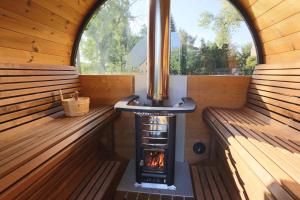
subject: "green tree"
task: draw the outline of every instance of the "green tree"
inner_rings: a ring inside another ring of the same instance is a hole
[[[251,75],[255,66],[256,66],[257,62],[256,56],[251,56],[251,54],[252,44],[250,43],[245,45],[244,45],[239,53],[237,53],[237,60],[242,73],[245,75]]]
[[[88,25],[85,31],[80,44],[80,49],[83,56],[91,62],[88,66],[90,72],[99,73],[121,71],[125,71],[126,57],[129,52],[138,41],[141,36],[134,35],[130,29],[130,21],[134,19],[130,12],[130,6],[135,2],[128,0],[111,0],[101,6]]]
[[[216,15],[213,14],[207,11],[201,13],[198,25],[201,27],[208,28],[212,28],[212,30],[216,32],[216,40],[215,38],[216,43],[220,48],[225,44],[230,44],[231,42],[231,36],[233,32],[237,30],[240,26],[240,24],[243,20],[241,16],[238,12],[228,1],[224,0],[222,0],[222,8],[220,12]]]
[[[170,32],[176,32],[176,26],[173,16],[171,16],[170,25]]]

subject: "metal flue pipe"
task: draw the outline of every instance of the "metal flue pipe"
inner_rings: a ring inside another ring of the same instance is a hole
[[[148,69],[147,72],[147,95],[148,99],[152,100],[154,106],[161,106],[163,101],[168,98],[169,76],[169,63],[170,41],[170,17],[169,13],[170,9],[170,0],[149,0],[148,30],[147,53],[147,65]]]

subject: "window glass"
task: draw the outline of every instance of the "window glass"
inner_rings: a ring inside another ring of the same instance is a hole
[[[170,32],[171,36],[170,57],[170,73],[182,75],[203,75],[240,74],[247,75],[251,74],[253,69],[257,62],[255,46],[249,30],[244,20],[238,11],[226,0],[171,0],[171,17]],[[148,0],[109,0],[99,8],[88,24],[79,44],[79,49],[75,64],[79,67],[81,74],[145,73],[147,68],[146,58],[147,54],[147,10]]]

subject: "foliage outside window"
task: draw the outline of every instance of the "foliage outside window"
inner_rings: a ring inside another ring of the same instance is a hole
[[[249,41],[241,46],[235,43],[233,36],[245,22],[241,16],[233,6],[225,0],[213,0],[206,3],[213,2],[220,6],[218,12],[199,11],[197,22],[194,26],[212,32],[215,36],[213,40],[209,40],[201,35],[194,35],[190,33],[189,29],[180,27],[176,20],[185,14],[179,15],[171,12],[171,22],[170,73],[181,75],[193,74],[202,75],[229,74],[241,74],[248,75],[252,73],[253,69],[257,62],[253,41]],[[143,12],[143,16],[135,10],[143,8],[147,12],[147,0],[108,0],[105,4],[101,6],[90,21],[84,32],[80,42],[76,63],[82,74],[129,73],[144,73],[146,69],[147,21],[146,17],[147,13]],[[172,0],[171,3],[176,5],[180,0]],[[200,6],[202,1],[199,1]]]

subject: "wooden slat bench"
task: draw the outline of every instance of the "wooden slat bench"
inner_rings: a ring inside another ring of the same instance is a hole
[[[240,199],[238,191],[236,187],[234,187],[233,181],[229,175],[223,169],[219,168],[218,169],[219,163],[210,162],[212,163],[204,162],[199,163],[199,164],[191,166],[191,173],[194,187],[195,199],[202,200],[207,200],[211,199],[220,200]]]
[[[59,98],[59,90],[62,90],[66,97],[76,91],[80,91],[79,75],[74,67],[70,66],[24,65],[1,65],[0,66],[0,199],[65,199],[69,198],[92,199],[107,199],[108,192],[119,173],[120,163],[115,161],[111,161],[106,157],[106,153],[100,150],[100,137],[102,133],[110,134],[112,130],[112,122],[119,114],[114,111],[112,106],[104,106],[92,107],[89,113],[81,117],[65,117]]]
[[[224,150],[219,150],[219,156],[224,157],[227,163],[238,177],[235,182],[241,185],[250,199],[300,199],[300,69],[299,64],[291,64],[289,65],[260,65],[255,68],[249,88],[247,104],[243,108],[236,110],[221,108],[207,108],[204,112],[204,119],[216,133],[219,145]]]

